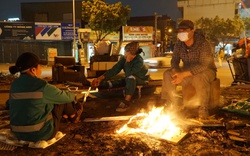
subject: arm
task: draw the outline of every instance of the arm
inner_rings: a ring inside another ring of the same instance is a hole
[[[109,78],[114,76],[118,74],[123,68],[124,64],[126,60],[123,55],[120,60],[110,69],[107,71],[102,75],[92,81],[91,86],[92,87],[97,87],[99,86],[101,81],[102,81],[106,78]]]
[[[43,90],[44,95],[44,99],[46,103],[58,104],[62,104],[74,101],[75,97],[74,93],[72,93],[60,90],[60,89],[52,85],[48,84],[46,84],[44,88],[44,92]]]
[[[175,70],[179,70],[180,66],[179,68],[180,61],[181,57],[180,59],[181,45],[180,44],[182,43],[178,42],[177,42],[174,47],[174,51],[172,55],[171,64],[171,68]]]
[[[118,62],[110,69],[108,70],[103,74],[104,78],[110,78],[118,74],[123,68],[126,61],[125,57],[123,55]]]
[[[212,51],[210,44],[206,41],[207,42],[203,42],[199,48],[199,59],[197,60],[198,62],[194,64],[195,65],[190,67],[190,72],[194,75],[195,75],[210,68],[211,65],[214,61],[214,59]]]
[[[139,72],[140,72],[143,67],[144,67],[144,63],[142,58],[140,56],[136,56],[136,58],[134,58],[132,62],[129,62],[125,64],[124,69],[126,76],[126,77],[131,75],[135,75]]]

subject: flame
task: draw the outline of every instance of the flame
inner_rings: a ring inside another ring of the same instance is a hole
[[[177,135],[181,133],[181,129],[174,124],[171,120],[171,116],[165,113],[163,107],[153,107],[151,111],[148,113],[139,113],[135,116],[131,117],[127,124],[126,123],[123,127],[116,131],[116,133],[120,134],[124,134],[143,133],[148,134],[154,136],[156,136],[160,138],[169,140],[170,139],[175,135]],[[129,125],[133,124],[134,123],[136,124],[136,128],[133,128]]]

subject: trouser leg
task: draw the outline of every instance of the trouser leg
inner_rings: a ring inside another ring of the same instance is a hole
[[[107,89],[110,88],[124,87],[126,83],[125,80],[126,79],[115,79],[117,80],[112,80],[102,81],[98,87],[101,88]]]
[[[200,106],[208,107],[209,105],[210,91],[211,90],[210,88],[211,82],[215,80],[216,76],[215,72],[211,70],[207,70],[203,72],[194,76],[191,83],[194,87],[196,91],[196,97],[198,100]]]
[[[51,138],[53,138],[57,132],[58,130],[59,132],[60,122],[63,114],[71,115],[75,113],[76,113],[76,111],[73,106],[74,104],[74,102],[70,103],[62,104],[55,104],[53,109],[52,111],[54,126],[54,130],[53,134]]]
[[[170,76],[173,74],[171,70],[171,69],[167,70],[163,73],[162,89],[161,94],[161,99],[166,100],[167,100],[168,103],[175,103],[176,87],[177,86],[173,84],[170,82],[174,79]]]
[[[210,86],[211,82],[215,80],[216,76],[216,73],[212,70],[207,70],[195,75],[185,78],[181,84],[184,87],[189,84],[193,84],[192,85],[195,89],[195,94],[193,98],[192,96],[192,101],[189,101],[187,105],[208,107],[209,103],[210,93]]]
[[[130,76],[125,79],[126,83],[125,90],[125,95],[129,95],[133,96],[134,93],[136,88],[136,78],[134,76]]]

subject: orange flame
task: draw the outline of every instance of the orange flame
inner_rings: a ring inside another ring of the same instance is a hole
[[[121,134],[127,134],[140,133],[140,132],[154,136],[164,139],[168,140],[172,138],[175,135],[177,135],[181,133],[181,129],[174,124],[171,120],[171,116],[164,113],[163,107],[158,107],[160,108],[153,107],[152,111],[148,113],[139,113],[131,118],[130,119],[127,124],[126,123],[123,127],[116,131],[116,133]],[[133,124],[131,123],[136,123],[137,128],[131,128],[130,124]]]

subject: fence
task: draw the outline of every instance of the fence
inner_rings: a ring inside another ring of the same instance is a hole
[[[0,40],[0,63],[14,63],[19,55],[24,52],[32,52],[39,56],[41,59],[45,59],[48,60],[48,48],[56,48],[58,56],[68,56],[72,55],[72,41],[48,41],[28,40]]]

